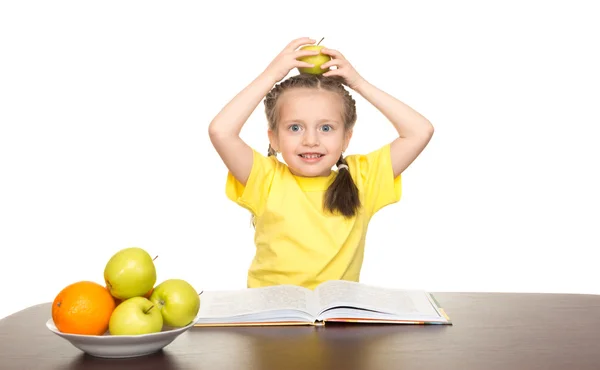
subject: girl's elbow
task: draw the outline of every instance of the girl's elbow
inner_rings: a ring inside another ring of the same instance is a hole
[[[425,145],[427,145],[432,138],[433,135],[435,130],[434,129],[433,125],[431,123],[427,122],[425,126],[420,131],[416,136],[417,140],[421,141]]]
[[[423,121],[425,122],[421,123],[419,127],[415,127],[412,132],[408,135],[404,136],[407,137],[411,137],[415,139],[428,141],[433,135],[434,133],[434,128],[432,124],[428,121]]]
[[[212,138],[218,135],[219,131],[217,126],[213,120],[208,126],[208,133],[211,138]]]
[[[435,130],[434,127],[430,121],[426,121],[425,126],[423,129],[423,135],[428,138],[431,138],[433,135]]]
[[[209,124],[208,131],[209,137],[214,140],[214,139],[218,139],[228,135],[227,134],[221,127],[220,129],[219,125],[214,121]]]

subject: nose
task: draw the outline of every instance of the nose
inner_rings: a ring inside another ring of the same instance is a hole
[[[306,130],[304,135],[303,136],[303,145],[308,146],[317,146],[318,144],[318,137],[317,133],[313,130]]]

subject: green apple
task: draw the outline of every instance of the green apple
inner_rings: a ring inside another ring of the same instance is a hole
[[[134,297],[125,300],[116,307],[111,315],[109,322],[109,333],[112,335],[139,335],[160,332],[163,327],[163,319],[158,307],[148,299],[143,297]]]
[[[121,300],[125,300],[132,297],[143,296],[151,290],[156,282],[157,278],[154,262],[150,255],[144,249],[137,247],[133,247],[120,250],[110,258],[105,267],[104,272],[104,277],[107,288],[114,297]]]
[[[188,325],[196,316],[199,311],[200,305],[200,296],[190,283],[181,279],[168,279],[156,286],[151,294],[150,299],[159,309],[162,313],[164,324],[173,327],[182,327]]]
[[[309,63],[315,66],[311,68],[307,67],[298,67],[299,73],[316,74],[320,74],[324,73],[330,69],[328,68],[322,70],[321,65],[331,60],[330,56],[325,54],[319,53],[318,55],[301,57],[297,60]],[[317,50],[319,51],[325,47],[319,43],[324,39],[321,39],[318,44],[314,45],[306,45],[300,48],[300,50]]]

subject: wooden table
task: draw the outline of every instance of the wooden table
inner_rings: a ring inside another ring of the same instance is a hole
[[[84,354],[48,330],[44,325],[50,314],[50,303],[33,306],[0,320],[0,369],[105,369],[108,364],[113,369],[302,369],[367,369],[371,370],[410,369],[462,370],[477,369],[520,369],[535,370],[570,369],[575,370],[600,369],[600,295],[479,293],[434,293],[454,322],[453,326],[334,325],[317,327],[193,328],[157,354],[133,359],[99,359]]]

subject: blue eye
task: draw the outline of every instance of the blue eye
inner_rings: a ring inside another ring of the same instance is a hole
[[[324,132],[328,132],[332,129],[330,125],[324,125],[322,128],[322,129]]]
[[[294,124],[290,126],[289,129],[293,131],[298,131],[300,128],[300,126],[296,124]]]

